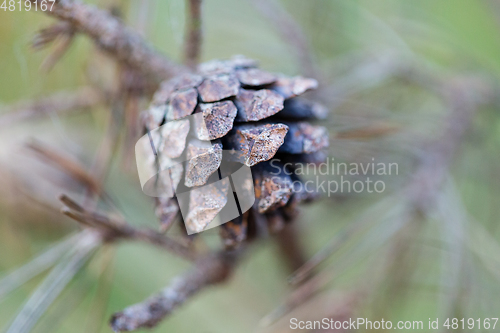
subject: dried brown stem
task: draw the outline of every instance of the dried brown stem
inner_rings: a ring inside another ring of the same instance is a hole
[[[213,285],[218,284],[227,280],[231,273],[238,257],[238,253],[232,252],[222,252],[208,256],[198,261],[192,270],[174,280],[168,288],[142,302],[129,307],[121,312],[114,314],[110,323],[114,331],[131,331],[145,327],[150,328],[154,327],[166,316],[204,288]]]
[[[62,209],[62,213],[79,222],[86,226],[100,230],[105,236],[108,241],[113,241],[119,239],[137,240],[152,244],[167,250],[187,260],[195,260],[195,255],[190,249],[175,241],[166,237],[160,233],[156,231],[148,229],[137,229],[126,222],[122,220],[118,220],[100,213],[87,211],[80,205],[66,195],[61,195],[60,200],[67,206]]]
[[[202,42],[202,19],[201,10],[202,0],[187,0],[188,8],[188,13],[186,25],[186,33],[184,50],[185,54],[185,63],[190,69],[195,69],[200,59],[201,50]]]
[[[45,160],[50,163],[59,168],[68,175],[81,184],[89,191],[101,197],[115,212],[119,213],[119,211],[109,194],[102,189],[102,182],[98,181],[94,176],[87,172],[86,167],[68,156],[55,151],[49,147],[48,147],[37,141],[35,141],[28,144],[28,148],[29,148],[41,156]],[[39,202],[41,200],[36,200],[33,196],[29,197]]]
[[[289,268],[292,272],[296,270],[302,266],[306,262],[305,253],[301,241],[300,236],[297,230],[297,226],[293,224],[287,224],[275,237],[281,254]]]
[[[70,32],[59,35],[54,43],[54,47],[52,51],[44,60],[40,67],[45,73],[49,73],[56,64],[64,55],[70,47],[73,41],[74,37],[74,31],[70,31]]]
[[[141,72],[147,76],[158,80],[162,80],[177,75],[187,70],[182,66],[178,65],[168,59],[155,50],[137,33],[125,25],[118,19],[107,12],[99,9],[91,5],[88,5],[76,0],[72,1],[68,0],[57,0],[54,4],[51,10],[46,11],[46,13],[57,18],[71,23],[77,30],[89,36],[102,49],[124,64]],[[32,2],[37,2],[40,7],[42,0],[32,0]]]
[[[48,46],[51,43],[55,41],[59,36],[66,34],[73,34],[74,30],[73,26],[67,22],[58,22],[47,27],[40,30],[34,37],[32,41],[32,46],[36,51]]]
[[[94,177],[87,172],[84,167],[77,162],[47,147],[39,142],[35,141],[27,144],[27,147],[37,153],[42,157],[51,163],[57,166],[71,177],[91,190],[95,193],[101,193],[101,185],[96,181]]]
[[[104,102],[103,96],[94,89],[89,87],[84,87],[72,92],[59,92],[55,94],[32,100],[19,102],[11,106],[1,108],[4,115],[0,117],[0,128],[8,126],[18,121],[31,120],[50,114],[60,114],[83,109],[89,108]]]

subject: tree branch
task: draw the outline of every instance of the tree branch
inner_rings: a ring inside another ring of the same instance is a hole
[[[185,64],[192,69],[195,69],[200,59],[202,40],[202,25],[201,8],[202,0],[188,0],[188,13],[186,25],[185,47]]]
[[[136,240],[145,242],[159,247],[171,252],[176,255],[181,257],[187,260],[194,261],[196,257],[195,253],[185,246],[169,238],[154,230],[148,229],[139,229],[132,226],[128,223],[96,212],[86,210],[80,205],[66,195],[61,195],[60,200],[67,206],[62,209],[62,213],[87,227],[98,230],[102,233],[104,238],[108,241],[114,241],[118,239]]]
[[[197,262],[193,269],[185,274],[175,279],[170,286],[159,293],[149,298],[143,302],[133,305],[123,311],[113,315],[110,322],[112,328],[116,331],[132,331],[144,327],[151,328],[156,326],[162,319],[187,300],[204,288],[213,285],[223,282],[230,276],[238,256],[236,252],[221,252],[209,256]]]
[[[130,67],[138,70],[147,76],[160,80],[166,79],[188,70],[184,67],[176,64],[165,57],[151,47],[141,36],[131,29],[123,24],[121,21],[105,11],[76,0],[56,0],[51,11],[46,11],[46,13],[59,19],[69,22],[79,31],[89,36],[103,50],[110,54],[121,62]],[[30,0],[33,2],[37,2],[40,7],[42,0]]]

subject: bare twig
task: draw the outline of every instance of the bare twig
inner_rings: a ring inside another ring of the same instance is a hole
[[[4,115],[0,117],[0,128],[8,126],[18,121],[30,120],[50,114],[56,113],[59,114],[89,108],[104,102],[103,96],[92,88],[88,87],[83,87],[73,92],[61,92],[34,100],[19,102],[11,106],[5,107],[0,109]]]
[[[184,67],[180,66],[169,60],[155,50],[138,34],[125,25],[118,19],[114,17],[109,13],[90,5],[85,4],[79,1],[61,0],[57,0],[51,9],[44,12],[50,15],[70,23],[79,31],[89,36],[102,49],[110,54],[121,62],[132,68],[137,69],[145,75],[160,80],[165,79],[179,74],[187,70]],[[40,6],[43,0],[30,0]]]
[[[47,160],[52,164],[56,165],[63,171],[80,183],[91,190],[96,193],[101,193],[101,185],[95,180],[93,176],[88,173],[79,163],[47,147],[39,142],[35,141],[27,144],[28,148],[34,151]]]
[[[234,252],[221,252],[216,254],[212,255],[198,261],[192,270],[174,280],[170,286],[159,293],[142,302],[129,307],[123,311],[113,315],[110,323],[112,328],[116,331],[131,331],[139,328],[146,327],[150,328],[154,327],[165,317],[191,297],[204,288],[213,285],[226,281],[232,271],[238,255]]]
[[[202,42],[202,23],[201,10],[202,0],[187,0],[188,8],[188,12],[186,26],[186,32],[184,49],[185,55],[185,63],[190,69],[195,69],[200,59],[201,50]]]
[[[54,42],[54,47],[52,51],[44,60],[40,67],[44,72],[48,73],[55,65],[64,55],[72,44],[74,37],[74,30],[70,30],[69,32],[65,33],[59,35]]]
[[[66,195],[61,195],[60,200],[67,206],[62,209],[63,214],[79,222],[88,227],[100,230],[107,241],[113,241],[118,239],[139,240],[157,246],[173,253],[185,259],[192,261],[196,259],[196,255],[190,249],[154,230],[146,229],[137,229],[124,221],[115,219],[111,217],[95,212],[90,212],[86,210],[80,205]]]
[[[62,21],[64,22],[58,22],[40,30],[37,34],[33,37],[32,44],[33,49],[38,50],[47,47],[51,43],[55,41],[59,36],[66,34],[74,34],[74,28],[70,23]]]
[[[87,172],[86,167],[77,161],[66,155],[59,153],[37,141],[34,141],[28,144],[28,147],[37,153],[48,162],[59,168],[94,194],[98,195],[102,199],[117,213],[120,214],[120,212],[110,195],[104,190],[101,182],[97,180],[94,176]],[[48,206],[42,201],[26,192],[27,196],[44,206]],[[50,204],[48,208],[53,209]]]

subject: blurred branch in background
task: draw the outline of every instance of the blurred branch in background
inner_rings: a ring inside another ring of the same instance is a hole
[[[111,320],[111,327],[116,331],[131,331],[145,327],[150,328],[154,327],[170,313],[194,295],[206,287],[221,283],[227,280],[232,273],[235,265],[242,254],[240,249],[235,252],[224,251],[210,255],[199,260],[190,271],[183,275],[178,277],[172,281],[171,285],[158,294],[151,297],[143,302],[131,306],[121,312],[114,314]]]
[[[28,148],[39,155],[43,159],[47,162],[57,167],[62,171],[66,173],[78,182],[85,188],[89,189],[96,193],[102,193],[101,184],[91,175],[86,171],[86,167],[73,160],[71,156],[67,156],[57,152],[43,144],[40,142],[34,141],[27,144]]]
[[[184,42],[185,53],[184,57],[185,61],[185,65],[194,70],[199,62],[201,55],[202,41],[203,37],[202,24],[202,0],[188,0],[186,2],[188,7],[186,25],[185,44]]]
[[[74,39],[75,33],[76,32],[73,26],[66,22],[59,22],[47,28],[41,29],[38,34],[34,37],[32,45],[35,50],[39,50],[48,46],[48,44],[54,44],[53,49],[49,55],[45,59],[39,67],[47,74],[64,55],[70,47]]]
[[[90,87],[84,87],[72,92],[60,92],[33,100],[27,101],[22,101],[10,106],[0,107],[1,114],[0,119],[0,128],[9,126],[20,121],[35,120],[51,114],[61,114],[91,108],[105,102],[105,99],[100,92]]]
[[[162,234],[153,230],[147,229],[138,229],[133,227],[125,221],[118,219],[96,212],[89,212],[73,200],[63,194],[60,199],[66,206],[60,211],[64,214],[87,227],[98,230],[105,241],[114,241],[120,239],[134,240],[143,241],[169,251],[173,254],[188,260],[195,260],[197,256],[191,249],[173,240],[166,237]]]
[[[102,49],[126,65],[139,71],[146,76],[158,80],[162,80],[179,74],[186,71],[186,68],[171,61],[155,50],[137,33],[124,25],[121,21],[105,11],[79,1],[59,0],[54,3],[52,10],[45,12],[48,14],[69,23],[78,31],[87,35]],[[40,5],[43,0],[30,0],[36,2]]]
[[[441,209],[438,198],[442,195],[445,182],[449,175],[449,168],[453,158],[458,149],[462,145],[465,132],[471,125],[475,114],[479,106],[492,102],[494,88],[485,80],[475,77],[453,77],[448,80],[437,80],[430,72],[424,81],[434,83],[425,87],[434,87],[434,92],[439,94],[445,101],[448,109],[448,113],[442,124],[443,131],[435,138],[422,144],[421,154],[418,158],[417,167],[408,184],[401,189],[390,200],[404,209],[389,219],[401,221],[398,230],[410,223],[413,228],[420,227],[425,220],[431,219],[437,210]],[[358,233],[364,231],[368,222],[373,222],[371,217],[378,215],[371,211],[357,222],[350,224],[333,238],[330,243],[290,276],[289,281],[294,284],[302,282],[308,277],[312,271],[338,251]],[[297,307],[301,306],[320,291],[334,276],[327,270],[313,277],[297,287],[284,304],[266,317],[262,323],[267,326],[271,324]],[[407,241],[398,242],[399,237],[392,237],[391,242],[398,243],[398,250],[392,253],[403,253],[413,244]],[[394,267],[401,270],[401,263],[394,266],[388,262],[402,259],[397,256],[388,256],[387,268]],[[459,242],[464,242],[463,237],[448,236]],[[412,230],[411,234],[415,235],[416,231]],[[455,219],[453,225],[459,222]],[[385,276],[395,276],[390,273]],[[450,233],[445,231],[444,236]],[[378,283],[371,282],[372,286]],[[453,250],[453,255],[458,254]],[[454,304],[451,300],[448,304]],[[460,232],[455,229],[454,233]],[[421,71],[419,77],[423,76]],[[449,221],[448,216],[444,218]]]

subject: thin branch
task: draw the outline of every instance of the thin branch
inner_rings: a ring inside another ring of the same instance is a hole
[[[54,42],[54,46],[52,52],[45,58],[40,67],[42,71],[46,73],[50,72],[56,64],[66,53],[70,47],[74,39],[74,31],[69,33],[61,34]]]
[[[185,55],[185,63],[190,69],[195,69],[200,59],[201,50],[202,42],[202,19],[201,10],[202,0],[187,0],[188,8],[188,13],[186,25],[186,32],[184,49]]]
[[[9,126],[16,122],[35,119],[50,114],[58,113],[57,114],[89,108],[104,102],[103,96],[94,89],[89,87],[82,87],[75,91],[71,92],[61,92],[34,100],[19,102],[10,106],[0,108],[2,115],[0,118],[0,128]]]
[[[40,30],[33,39],[32,44],[33,49],[38,50],[45,48],[50,44],[55,44],[55,45],[52,51],[44,60],[40,67],[44,72],[49,72],[54,66],[63,56],[67,51],[71,45],[76,31],[72,25],[67,22],[57,22],[57,23]]]
[[[110,323],[112,328],[116,331],[131,331],[145,327],[150,328],[154,327],[166,316],[194,295],[204,288],[213,285],[226,281],[230,275],[239,253],[231,252],[221,252],[202,259],[196,263],[192,270],[174,280],[170,286],[159,293],[142,302],[129,307],[123,311],[113,315]]]
[[[34,37],[32,41],[32,46],[34,50],[40,50],[46,47],[53,42],[62,35],[73,34],[75,32],[73,27],[70,23],[62,21],[64,22],[58,22],[40,30],[38,32]]]
[[[186,71],[187,69],[171,61],[154,49],[137,33],[125,25],[118,19],[114,17],[109,13],[90,5],[88,5],[76,0],[72,1],[68,0],[56,0],[51,9],[44,12],[45,13],[70,23],[79,31],[89,36],[102,49],[124,64],[141,72],[146,76],[160,80],[166,79]],[[31,0],[40,6],[43,0]]]
[[[103,188],[102,182],[99,181],[87,171],[85,166],[70,157],[55,151],[52,149],[37,141],[33,141],[26,146],[38,154],[49,163],[53,164],[82,185],[88,190],[97,195],[111,208],[118,214],[120,215],[120,211],[111,197]],[[31,198],[42,204],[45,203],[30,195],[26,194]]]
[[[84,226],[100,230],[107,241],[113,241],[118,239],[122,239],[142,241],[159,247],[185,259],[192,261],[196,260],[196,254],[191,250],[185,246],[173,240],[154,230],[146,229],[137,229],[126,222],[122,220],[118,220],[100,213],[87,211],[80,205],[66,195],[62,195],[60,199],[66,206],[60,211],[65,215],[84,225]]]
[[[93,176],[88,173],[79,163],[47,147],[41,143],[36,141],[34,141],[27,144],[27,147],[38,154],[45,159],[51,163],[57,166],[63,171],[77,181],[94,192],[99,194],[101,191],[101,185],[95,180]]]

